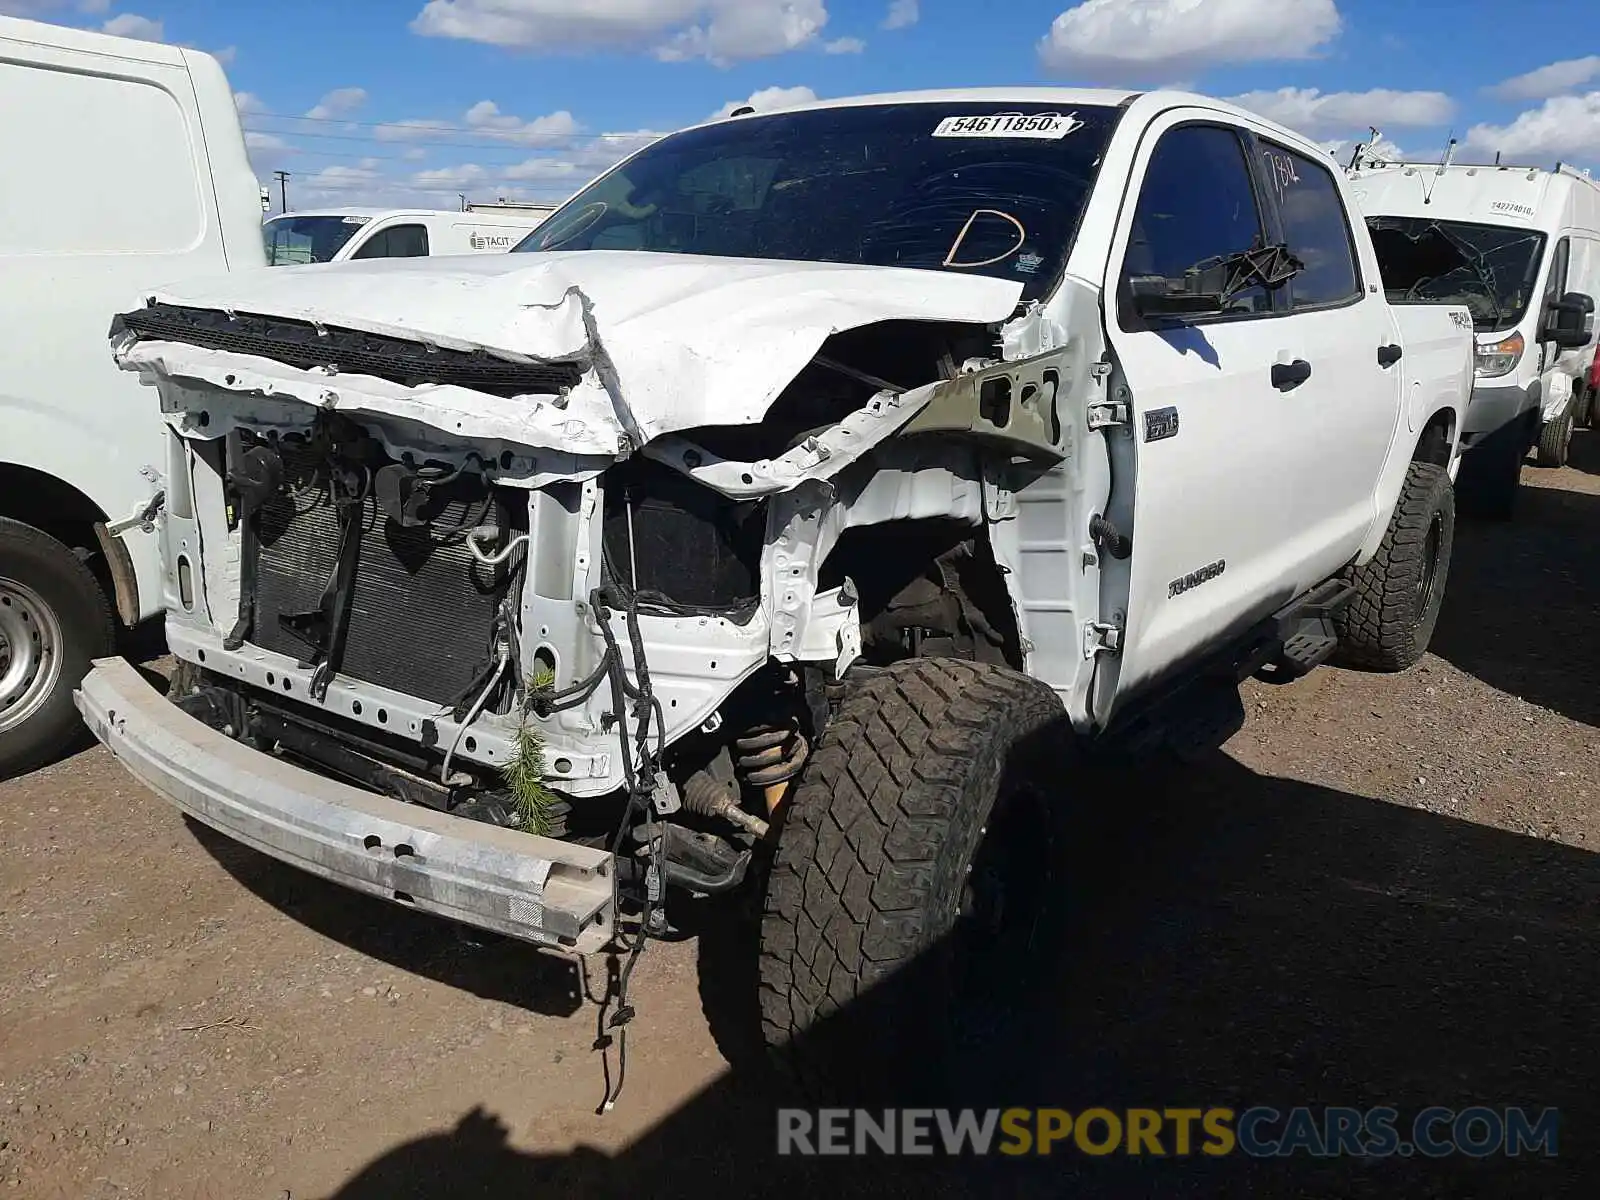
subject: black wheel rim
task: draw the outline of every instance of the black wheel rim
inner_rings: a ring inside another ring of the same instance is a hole
[[[1055,875],[1056,846],[1048,807],[1050,798],[1032,782],[1020,782],[1001,791],[979,847],[967,869],[952,934],[952,997],[965,1032],[981,1035],[991,1025],[1003,1021],[1020,992],[1017,964],[1032,961],[1035,945],[1041,938]]]
[[[1418,623],[1425,619],[1433,602],[1437,586],[1439,560],[1443,538],[1443,514],[1435,513],[1424,542],[1423,567],[1417,590],[1417,603],[1416,614]]]

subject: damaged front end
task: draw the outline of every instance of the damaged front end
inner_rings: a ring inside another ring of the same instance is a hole
[[[293,769],[345,789],[318,809],[236,814],[249,784],[211,779],[223,749],[171,751],[192,765],[139,772],[192,814],[266,850],[372,892],[540,942],[592,949],[609,934],[616,911],[605,890],[635,886],[652,924],[663,884],[711,895],[738,886],[827,720],[829,691],[851,667],[933,652],[1028,666],[1026,546],[992,530],[1017,518],[1019,490],[1063,497],[1061,466],[1085,439],[1084,404],[1063,401],[1096,385],[1097,342],[1069,335],[1000,280],[923,281],[922,273],[832,270],[796,293],[793,264],[764,281],[746,269],[744,287],[789,285],[781,338],[736,323],[699,337],[606,322],[606,308],[551,266],[515,307],[522,350],[306,306],[278,316],[190,297],[159,297],[116,321],[118,362],[158,387],[169,436],[165,547],[169,645],[180,661],[176,707],[246,755],[271,755],[274,787]],[[513,885],[462,904],[431,876],[427,851],[395,826],[406,811],[454,835],[471,823],[531,846],[541,902],[508,906]],[[130,703],[96,695],[84,688],[91,725],[114,745]],[[355,791],[405,807],[333,822],[328,814]],[[320,822],[317,846],[285,854],[282,839]],[[581,903],[565,911],[548,902],[564,872]],[[123,728],[121,754],[137,759],[136,733]],[[225,751],[231,773],[256,760]]]

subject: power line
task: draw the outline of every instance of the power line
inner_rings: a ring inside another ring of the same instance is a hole
[[[361,128],[405,130],[408,134],[417,131],[461,132],[483,136],[494,136],[485,126],[459,125],[447,122],[435,122],[429,119],[417,119],[420,123],[410,123],[406,120],[377,122],[367,122],[337,118],[316,118],[308,116],[293,116],[259,112],[250,114],[253,119],[339,125]],[[570,136],[592,139],[626,139],[644,136],[659,138],[664,133],[649,131],[576,134]],[[525,123],[523,127],[536,125],[538,118]]]
[[[593,152],[604,149],[606,153],[631,151],[632,146],[614,146],[610,144],[614,139],[601,140],[584,136],[550,140],[537,143],[520,143],[508,138],[480,141],[466,141],[450,138],[419,137],[410,139],[316,133],[262,128],[251,125],[244,127],[245,132],[297,140],[330,141],[366,144],[396,145],[410,141],[419,145],[504,152],[524,155],[543,152]],[[635,135],[636,144],[641,147],[653,140],[655,135]]]

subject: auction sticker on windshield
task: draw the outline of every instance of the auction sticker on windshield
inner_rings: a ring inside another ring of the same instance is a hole
[[[933,136],[944,138],[1018,138],[1048,140],[1059,140],[1082,128],[1085,123],[1073,114],[1064,115],[1057,113],[1027,114],[1015,112],[1006,113],[945,118],[936,128]]]

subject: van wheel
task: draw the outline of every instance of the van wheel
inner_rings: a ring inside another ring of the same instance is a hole
[[[72,697],[94,658],[110,654],[114,643],[110,604],[95,577],[67,546],[37,529],[0,517],[0,778],[16,775],[50,761],[68,747],[83,730]]]
[[[887,1085],[914,1086],[939,1072],[958,1028],[970,1034],[1000,1009],[999,991],[1013,990],[1042,914],[1058,846],[1059,784],[1073,740],[1059,698],[1044,684],[1005,668],[953,660],[917,659],[900,662],[850,685],[787,808],[768,883],[760,934],[760,994],[764,1037],[781,1070],[811,1095],[876,1095]]]
[[[1592,427],[1595,423],[1595,389],[1587,384],[1580,384],[1578,396],[1574,403],[1573,413],[1574,427],[1580,429]]]
[[[1568,411],[1554,421],[1545,422],[1541,430],[1537,451],[1537,463],[1543,467],[1563,467],[1566,463],[1574,429],[1574,413],[1570,405]]]
[[[1373,559],[1350,575],[1357,594],[1335,621],[1339,642],[1337,661],[1342,665],[1379,672],[1397,672],[1413,666],[1425,653],[1436,625],[1446,586],[1453,545],[1455,518],[1454,495],[1446,469],[1429,463],[1411,463],[1400,498],[1385,537]]]

